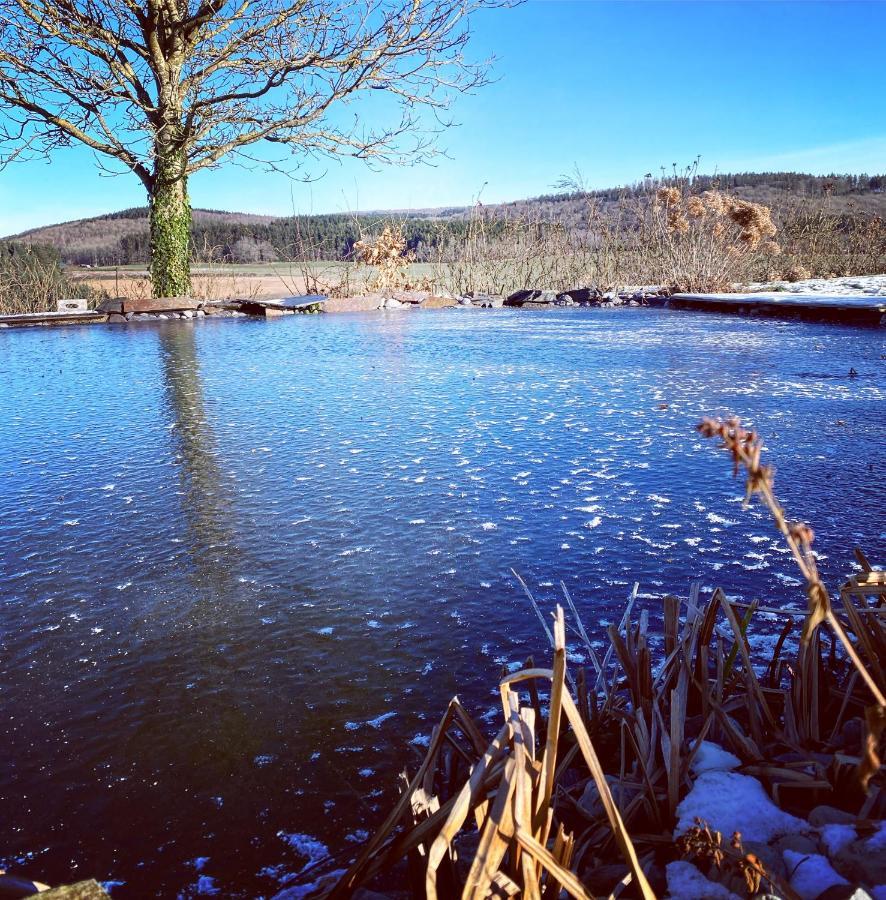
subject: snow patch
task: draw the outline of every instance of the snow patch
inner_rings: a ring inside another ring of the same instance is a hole
[[[692,789],[677,808],[678,824],[675,833],[682,834],[694,825],[697,818],[703,819],[712,829],[731,836],[735,831],[740,832],[745,841],[766,843],[783,834],[801,832],[809,829],[808,823],[781,811],[769,798],[760,782],[750,776],[719,770],[711,770],[699,775]]]
[[[669,863],[666,868],[668,895],[673,898],[681,900],[740,900],[737,895],[728,890],[725,886],[709,880],[693,864],[683,861]]]
[[[790,877],[790,885],[803,900],[813,900],[830,887],[849,883],[833,869],[826,857],[818,854],[806,854],[786,849],[783,853],[784,860]]]
[[[696,753],[691,765],[692,772],[698,775],[705,772],[714,771],[729,771],[740,766],[741,762],[736,756],[725,750],[715,743],[707,741],[702,741],[701,745]]]
[[[851,826],[847,824],[827,824],[821,828],[820,833],[822,841],[825,845],[830,856],[835,856],[845,847],[857,839],[857,835],[855,829]]]

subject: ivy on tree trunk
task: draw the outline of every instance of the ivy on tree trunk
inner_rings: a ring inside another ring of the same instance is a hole
[[[182,168],[178,160],[169,160],[167,164],[158,166],[158,171],[150,192],[150,235],[152,292],[155,297],[175,297],[188,295],[191,289],[190,274],[190,241],[191,209],[187,191],[187,179],[181,175]]]

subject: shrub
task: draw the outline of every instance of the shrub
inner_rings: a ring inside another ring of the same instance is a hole
[[[408,266],[415,256],[408,248],[402,224],[386,223],[378,236],[373,239],[362,237],[354,244],[354,253],[357,260],[363,264],[375,267],[375,275],[371,282],[374,287],[381,290],[406,287]]]
[[[641,202],[638,212],[638,273],[641,278],[675,291],[728,291],[734,283],[752,280],[764,276],[781,247],[773,240],[778,232],[769,208],[714,189],[698,194],[689,193],[687,189],[672,185],[659,187],[650,201]]]
[[[799,265],[795,265],[788,269],[783,276],[784,280],[791,282],[795,282],[805,280],[812,277],[810,271],[804,267]]]
[[[95,299],[96,293],[87,286],[73,283],[65,276],[58,252],[55,248],[43,245],[28,245],[5,241],[0,243],[0,314],[28,313],[55,310],[58,300],[77,297]]]

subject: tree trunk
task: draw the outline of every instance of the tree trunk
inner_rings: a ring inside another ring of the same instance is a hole
[[[191,211],[187,190],[187,180],[182,174],[183,168],[182,161],[174,157],[163,158],[159,152],[156,173],[149,195],[150,239],[152,291],[154,297],[175,297],[188,295],[191,289],[190,274],[190,239]]]

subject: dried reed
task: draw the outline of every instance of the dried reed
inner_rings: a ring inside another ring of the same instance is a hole
[[[575,622],[569,627],[591,664],[570,677],[566,665],[566,617],[558,605],[551,628],[527,585],[521,581],[553,648],[553,668],[526,667],[500,679],[503,724],[490,742],[455,697],[432,735],[428,752],[391,813],[325,897],[342,899],[405,859],[414,897],[525,897],[530,898],[613,896],[626,889],[631,896],[650,898],[663,889],[662,866],[682,856],[709,861],[724,879],[734,875],[749,897],[765,888],[791,900],[795,895],[744,848],[737,833],[728,845],[702,821],[675,841],[676,808],[690,784],[689,768],[702,739],[716,739],[741,759],[744,771],[760,779],[778,804],[800,816],[825,799],[854,813],[860,822],[885,805],[879,751],[883,730],[882,669],[886,640],[882,619],[886,597],[886,577],[857,552],[862,570],[840,588],[845,618],[834,612],[815,566],[810,528],[789,523],[772,490],[772,470],[761,464],[761,440],[734,421],[705,420],[699,427],[703,434],[721,438],[737,469],[746,469],[749,498],[759,494],[770,510],[807,584],[809,610],[790,610],[771,659],[754,664],[749,635],[758,606],[732,603],[718,587],[706,601],[695,584],[687,601],[665,596],[660,612],[665,651],[657,660],[651,649],[648,609],[634,617],[636,586],[619,625],[608,628],[610,646],[601,660],[564,585],[564,600]],[[868,728],[863,747],[853,747],[844,725],[865,706]],[[826,622],[835,636],[827,656],[819,627]],[[789,639],[803,618],[793,660],[788,658]],[[549,688],[547,712],[541,706],[538,682]]]

